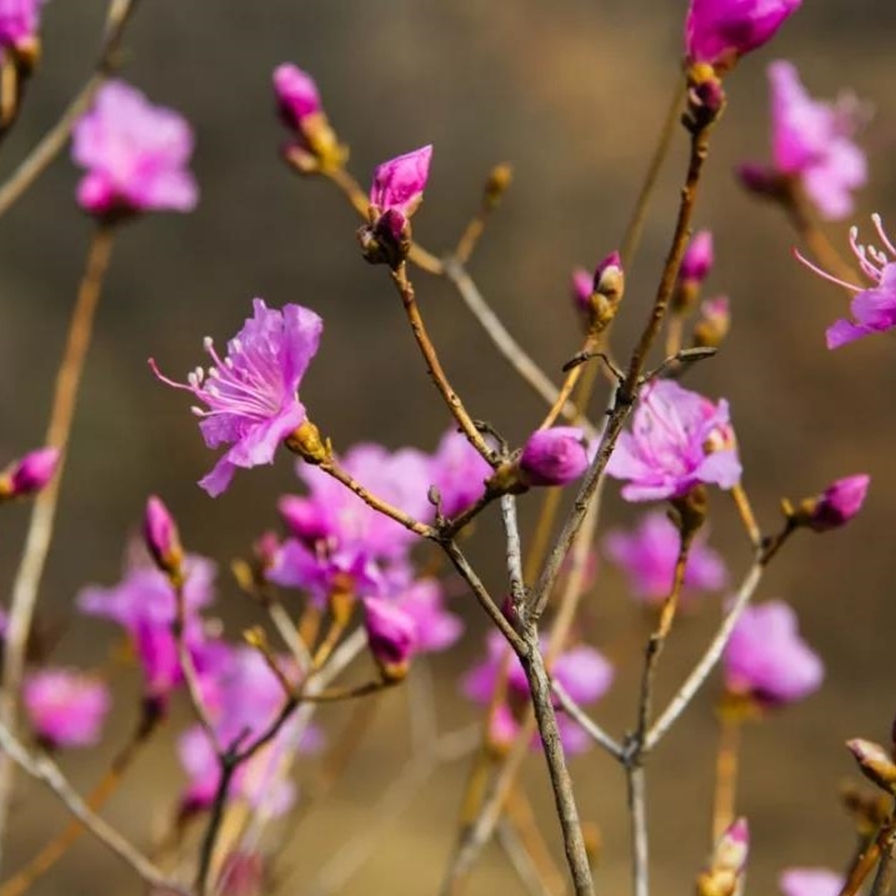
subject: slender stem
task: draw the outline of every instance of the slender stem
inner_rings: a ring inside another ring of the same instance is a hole
[[[452,387],[442,366],[437,353],[427,331],[417,303],[413,286],[407,276],[406,266],[403,262],[397,269],[392,271],[392,277],[400,296],[413,333],[425,361],[429,374],[454,418],[470,442],[488,462],[494,464],[494,453],[488,445],[458,395]]]
[[[566,376],[557,396],[540,425],[538,429],[547,429],[554,425],[568,401],[579,380],[584,368],[584,364],[578,364],[569,370]],[[585,355],[594,349],[594,341],[589,337],[585,341],[580,353]]]
[[[762,537],[761,530],[756,520],[747,493],[740,482],[731,488],[730,492],[749,538],[755,549],[761,547]]]
[[[168,878],[146,857],[110,825],[97,815],[71,785],[56,764],[46,756],[32,756],[5,724],[0,723],[0,746],[6,755],[30,776],[48,786],[68,809],[97,839],[129,865],[134,872],[153,889],[183,896],[193,896],[191,890]]]
[[[695,667],[647,733],[644,743],[644,751],[650,751],[655,747],[686,708],[707,679],[721,656],[734,628],[752,597],[761,580],[766,563],[761,556],[750,568],[716,634]]]
[[[538,820],[529,801],[520,788],[516,787],[512,790],[506,805],[506,817],[509,821],[511,830],[519,839],[519,845],[529,858],[542,892],[549,894],[554,893],[563,894],[566,888],[565,878],[554,862],[550,852],[538,826]],[[499,834],[503,826],[499,826]]]
[[[541,738],[564,843],[564,848],[576,896],[593,896],[594,890],[590,864],[585,845],[572,787],[572,781],[567,767],[552,700],[550,680],[539,648],[537,634],[533,625],[526,629],[525,638],[529,648],[527,655],[520,657],[528,682],[535,716]]]
[[[519,830],[506,816],[497,826],[496,833],[498,842],[506,854],[528,896],[552,896],[555,892],[563,893],[565,888],[565,880],[561,879],[560,884],[563,889],[559,889],[549,881],[544,869],[539,868],[531,845],[527,843],[523,831]]]
[[[100,225],[95,232],[88,253],[86,267],[69,324],[67,341],[57,373],[53,400],[45,440],[47,444],[63,451],[54,478],[33,503],[25,544],[13,584],[8,625],[4,646],[2,685],[0,692],[0,722],[14,731],[18,700],[26,658],[26,650],[41,580],[52,538],[69,437],[94,320],[112,247],[113,231],[111,227]],[[0,854],[4,837],[13,776],[12,764],[0,755]]]
[[[621,760],[624,755],[623,747],[588,715],[573,699],[557,679],[552,679],[552,690],[565,712],[578,724],[583,728],[594,741],[608,752],[615,758]]]
[[[620,252],[624,265],[632,268],[637,251],[649,201],[656,184],[663,163],[668,153],[674,135],[686,89],[686,84],[683,78],[679,77],[676,84],[675,92],[671,101],[651,160],[621,243]]]
[[[648,834],[646,811],[646,802],[645,771],[642,765],[635,763],[626,766],[629,813],[631,826],[633,891],[634,896],[649,896],[649,865]]]
[[[738,764],[742,727],[741,720],[723,706],[719,714],[720,733],[716,764],[716,777],[713,807],[712,834],[712,841],[716,843],[735,819],[735,802],[738,771]]]
[[[284,643],[289,649],[301,673],[306,672],[311,666],[312,658],[307,646],[301,637],[294,623],[280,601],[276,599],[265,601],[268,614]]]
[[[446,258],[443,263],[445,276],[452,282],[462,299],[501,354],[528,385],[550,406],[556,402],[559,394],[558,388],[512,336],[487,302],[462,264],[456,258]],[[562,414],[568,420],[582,427],[588,437],[593,438],[596,433],[594,427],[582,418],[582,412],[571,402],[566,402],[562,407]]]
[[[25,866],[0,886],[0,896],[21,896],[25,893],[60,860],[86,830],[85,826],[76,819],[72,819],[59,835],[50,842]],[[87,806],[94,812],[98,812],[118,789],[126,772],[138,754],[140,749],[151,737],[162,717],[156,713],[149,713],[142,719],[135,732],[124,747],[114,758],[107,772],[86,799]]]
[[[102,50],[94,71],[65,110],[60,118],[41,139],[5,182],[0,187],[0,217],[4,214],[27,190],[49,166],[56,157],[65,147],[74,125],[90,106],[97,91],[114,72],[116,65],[116,58],[124,35],[125,27],[138,6],[138,0],[111,0],[106,18],[106,32]]]
[[[217,837],[222,822],[232,780],[239,764],[237,757],[234,753],[229,752],[219,756],[220,778],[211,809],[209,821],[200,847],[198,867],[194,887],[199,896],[207,896],[210,875]]]
[[[882,853],[876,876],[870,892],[868,896],[888,896],[892,888],[893,883],[896,878],[896,827],[890,833],[882,847]]]
[[[892,820],[882,826],[876,837],[868,846],[857,862],[853,866],[841,891],[839,896],[856,896],[867,878],[878,862],[887,846],[896,834],[896,820]]]
[[[506,557],[513,607],[518,610],[522,609],[525,601],[525,588],[523,576],[521,553],[522,553],[517,514],[516,499],[513,495],[506,495],[501,498],[501,506],[506,538]]]

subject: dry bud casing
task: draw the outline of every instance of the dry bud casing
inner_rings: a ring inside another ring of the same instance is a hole
[[[876,743],[859,738],[848,740],[846,745],[855,759],[863,775],[869,780],[885,791],[896,795],[896,763],[885,748]]]

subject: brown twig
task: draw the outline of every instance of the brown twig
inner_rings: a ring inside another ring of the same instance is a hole
[[[60,449],[62,453],[54,478],[34,501],[24,546],[12,588],[8,625],[4,645],[2,685],[0,689],[0,722],[14,730],[18,702],[26,656],[26,650],[41,580],[52,538],[69,437],[85,362],[91,339],[93,324],[112,247],[113,227],[99,224],[94,234],[88,253],[86,267],[69,324],[66,344],[57,373],[52,406],[45,438],[46,444]],[[11,764],[0,755],[0,855],[6,827],[13,773]]]
[[[716,778],[713,805],[712,828],[712,842],[717,842],[735,818],[735,802],[738,771],[738,762],[742,728],[741,720],[722,705],[719,714],[719,742],[716,763]]]

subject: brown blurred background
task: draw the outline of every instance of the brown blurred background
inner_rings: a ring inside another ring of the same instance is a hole
[[[432,449],[446,424],[385,274],[360,260],[353,213],[326,184],[294,179],[276,158],[284,136],[272,113],[270,72],[279,61],[293,60],[314,74],[362,184],[376,162],[427,142],[435,144],[432,176],[414,234],[435,251],[450,247],[476,204],[481,183],[493,162],[512,161],[516,182],[471,264],[480,286],[521,342],[555,377],[580,338],[565,292],[573,264],[592,265],[618,242],[670,96],[678,58],[685,1],[344,0],[190,3],[156,0],[142,6],[129,32],[127,76],[154,99],[186,113],[198,132],[195,167],[203,195],[196,214],[154,216],[127,228],[115,250],[74,433],[57,534],[43,591],[41,614],[66,629],[54,661],[100,663],[113,640],[110,627],[72,616],[72,598],[83,583],[116,580],[124,543],[152,490],[176,509],[187,544],[226,563],[274,520],[273,500],[294,483],[289,462],[238,476],[228,494],[213,503],[194,483],[212,464],[182,397],[158,386],[145,367],[150,354],[172,374],[198,363],[202,336],[230,337],[248,312],[250,297],[307,304],[325,317],[327,331],[302,393],[316,420],[341,447],[362,439]],[[760,517],[771,529],[779,496],[811,494],[839,475],[868,470],[874,479],[864,514],[845,532],[797,538],[772,569],[759,597],[784,597],[798,608],[806,636],[827,660],[828,678],[822,693],[747,732],[739,804],[752,823],[751,892],[770,894],[783,864],[842,864],[852,847],[850,829],[836,804],[837,783],[853,770],[841,743],[850,735],[885,739],[895,710],[896,554],[893,549],[896,340],[882,336],[829,354],[823,328],[846,310],[842,294],[812,277],[789,257],[794,238],[779,212],[744,197],[730,175],[734,162],[769,152],[765,63],[779,55],[795,60],[810,91],[825,98],[848,86],[877,109],[864,141],[871,150],[872,185],[859,197],[858,222],[877,209],[896,226],[896,185],[888,165],[896,135],[892,38],[896,8],[882,0],[815,0],[796,16],[769,49],[750,57],[728,81],[730,106],[716,134],[696,222],[715,231],[717,264],[708,288],[731,296],[735,328],[721,356],[696,370],[691,384],[731,400],[751,494]],[[77,172],[64,157],[0,223],[0,461],[40,442],[55,368],[91,228],[72,201]],[[654,894],[686,893],[707,849],[715,731],[710,699],[698,701],[649,767]],[[339,845],[380,823],[369,811],[407,757],[406,696],[399,690],[382,698],[376,725],[349,773],[289,847],[290,893],[300,893]],[[517,440],[533,427],[541,406],[500,359],[447,285],[420,274],[417,289],[446,367],[474,411]],[[342,892],[399,896],[434,892],[450,849],[465,767],[462,762],[440,771],[406,812],[383,827],[376,854]],[[105,9],[98,0],[57,1],[45,7],[44,60],[20,123],[2,149],[2,178],[56,117],[92,65]],[[644,621],[633,609],[616,574],[610,571],[586,606],[585,635],[618,663],[618,683],[597,714],[613,733],[631,723]],[[597,878],[603,893],[627,892],[628,842],[621,773],[597,752],[572,762],[582,814],[601,825],[606,843]],[[684,160],[680,138],[655,198],[617,332],[617,351],[629,345],[644,316],[668,241]],[[164,739],[142,762],[106,812],[139,843],[167,815],[182,778]],[[139,891],[128,869],[86,838],[34,892],[43,895]],[[63,810],[31,785],[21,787],[4,877],[63,826]],[[439,720],[446,730],[475,717],[456,690],[456,677],[481,648],[484,622],[470,606],[468,635],[454,652],[433,662]],[[682,623],[662,664],[663,693],[671,692],[712,630],[717,608],[710,604],[702,616]],[[132,722],[135,679],[122,676],[120,713],[101,750],[65,759],[74,781],[86,790]],[[726,502],[717,499],[713,542],[728,553],[735,576],[749,562],[744,538]],[[523,892],[497,849],[489,849],[469,893]],[[11,581],[28,508],[4,509],[0,577]],[[549,839],[561,857],[542,761],[533,756],[526,777]],[[253,616],[224,574],[218,608],[235,629]],[[474,551],[487,580],[498,588],[504,563],[495,541]],[[630,522],[636,515],[610,488],[605,520]],[[831,239],[845,245],[846,222],[830,227]],[[523,501],[530,528],[538,500]]]

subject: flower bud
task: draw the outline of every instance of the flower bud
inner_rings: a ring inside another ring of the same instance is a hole
[[[623,296],[625,280],[621,257],[617,251],[613,251],[597,265],[590,285],[586,285],[586,275],[584,271],[574,271],[573,291],[576,302],[587,315],[587,325],[589,331],[594,337],[604,330],[615,316]]]
[[[819,496],[805,499],[794,509],[789,502],[784,501],[784,509],[791,525],[807,527],[818,533],[843,526],[854,518],[862,508],[870,481],[870,477],[864,473],[838,479],[833,483]]]
[[[365,627],[370,651],[384,679],[388,681],[401,681],[409,671],[411,657],[416,647],[416,623],[413,617],[391,601],[379,598],[368,598],[364,601],[365,609]]]
[[[486,208],[493,209],[498,205],[511,184],[513,177],[513,169],[509,163],[498,163],[491,171],[485,185],[483,197]]]
[[[42,490],[52,478],[58,466],[61,452],[55,448],[46,447],[31,451],[19,460],[12,463],[0,477],[0,501],[30,495]]]
[[[719,296],[712,299],[705,300],[701,305],[700,314],[694,327],[693,342],[694,347],[703,348],[717,348],[722,344],[730,329],[729,299],[725,296]]]
[[[720,78],[712,67],[704,63],[695,63],[688,71],[688,86],[687,99],[683,123],[692,134],[696,134],[706,129],[719,118],[726,104],[726,95]]]
[[[573,270],[570,281],[570,293],[574,305],[578,311],[583,313],[590,317],[591,309],[591,298],[593,291],[593,276],[590,272],[583,268],[577,268]]]
[[[749,831],[746,819],[739,818],[729,826],[716,843],[709,865],[704,870],[698,877],[696,889],[697,896],[738,896],[743,888],[746,864],[749,851]]]
[[[580,477],[588,467],[589,461],[586,448],[587,444],[582,430],[575,427],[555,427],[538,431],[531,434],[524,447],[518,463],[522,481],[527,485],[544,486],[564,485]]]
[[[315,173],[321,170],[336,170],[342,167],[348,155],[346,148],[341,145],[324,111],[316,83],[311,76],[293,64],[283,63],[273,71],[273,85],[280,120],[295,134],[296,142],[286,147],[284,157],[298,172],[306,174]]]
[[[687,59],[691,63],[698,62],[709,63],[721,72],[731,68],[742,55],[761,46],[772,38],[783,23],[801,4],[802,0],[691,0],[685,23],[685,42]]]
[[[858,738],[846,741],[846,746],[851,752],[864,776],[885,791],[896,794],[896,765],[883,747],[873,742]]]
[[[672,311],[678,314],[687,314],[692,310],[698,299],[700,290],[712,267],[714,259],[712,233],[706,229],[697,233],[691,241],[683,257],[679,270],[677,286],[672,299]]]
[[[181,580],[183,573],[183,552],[176,523],[161,499],[153,495],[148,498],[144,518],[144,537],[146,545],[157,566],[173,580]]]

